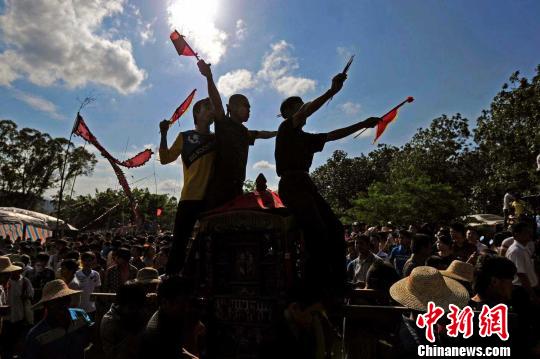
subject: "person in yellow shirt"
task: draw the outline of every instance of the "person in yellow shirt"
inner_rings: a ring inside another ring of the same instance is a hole
[[[205,194],[213,169],[215,154],[215,136],[210,131],[210,126],[213,122],[215,116],[212,104],[208,98],[196,102],[193,108],[195,130],[180,132],[170,149],[167,144],[167,134],[170,124],[166,119],[160,123],[161,141],[159,150],[160,162],[164,165],[175,161],[178,157],[182,158],[184,183],[175,219],[172,247],[166,267],[166,274],[172,275],[177,274],[184,268],[186,246],[193,230],[194,225],[201,212],[205,210]]]

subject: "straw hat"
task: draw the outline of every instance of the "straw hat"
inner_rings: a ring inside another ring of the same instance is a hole
[[[458,280],[467,282],[471,283],[473,281],[474,271],[474,267],[472,264],[457,260],[453,260],[446,270],[440,271],[443,276]]]
[[[34,305],[34,308],[46,302],[54,300],[59,298],[76,294],[82,292],[79,290],[75,290],[69,289],[66,283],[61,279],[57,279],[49,282],[45,284],[42,291],[42,295],[41,300]]]
[[[427,266],[420,266],[413,269],[410,276],[402,279],[394,284],[390,289],[390,296],[399,303],[408,308],[420,311],[426,311],[428,302],[432,301],[436,305],[447,309],[450,303],[462,308],[469,302],[469,295],[467,289],[454,279],[443,277],[441,273],[435,268]]]
[[[141,269],[137,272],[136,280],[137,282],[145,284],[149,284],[160,283],[161,281],[159,278],[159,271],[151,267],[146,267]]]
[[[0,256],[0,273],[9,273],[14,272],[20,270],[22,270],[22,268],[18,266],[12,264],[10,258],[6,256]]]

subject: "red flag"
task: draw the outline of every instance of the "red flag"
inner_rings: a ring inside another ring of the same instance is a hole
[[[185,40],[183,35],[182,35],[176,30],[175,30],[170,34],[170,38],[174,45],[176,49],[178,54],[181,56],[193,56],[197,57],[197,55]]]
[[[378,124],[377,123],[376,135],[374,140],[373,143],[375,143],[378,139],[384,132],[387,126],[393,121],[397,118],[400,107],[404,105],[405,103],[409,103],[414,101],[414,97],[408,97],[408,98],[383,116]]]
[[[159,217],[162,215],[163,211],[163,209],[161,208],[157,208],[156,212],[156,216]]]
[[[138,167],[143,165],[151,158],[152,154],[153,153],[151,149],[145,149],[145,150],[139,153],[133,157],[127,160],[120,162],[119,164],[126,167],[131,168]]]
[[[82,117],[78,113],[77,115],[77,119],[73,129],[72,132],[77,135],[81,137],[87,141],[92,143],[96,141],[96,139],[90,131]]]
[[[179,119],[188,109],[195,95],[196,91],[196,89],[194,89],[191,93],[174,112],[169,121],[171,125]]]

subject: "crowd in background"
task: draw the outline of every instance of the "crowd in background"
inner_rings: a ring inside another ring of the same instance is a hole
[[[125,236],[87,233],[68,239],[48,239],[42,242],[5,238],[0,239],[0,303],[2,310],[1,358],[57,358],[88,357],[123,358],[174,357],[205,357],[205,328],[192,297],[193,283],[182,277],[164,276],[171,240],[169,235],[152,236],[148,235]],[[345,262],[349,287],[348,303],[406,307],[411,310],[397,322],[393,340],[402,357],[415,357],[418,345],[426,342],[424,332],[414,324],[416,316],[427,310],[427,303],[431,301],[444,306],[447,300],[460,306],[469,305],[477,311],[484,305],[508,304],[511,315],[509,341],[488,340],[490,345],[511,347],[514,352],[526,355],[538,353],[539,311],[536,227],[530,222],[517,222],[508,230],[485,235],[460,223],[437,227],[427,225],[400,229],[391,225],[372,227],[356,222],[346,229],[347,252]],[[364,333],[347,348],[350,357],[370,357],[365,351],[380,339]],[[310,315],[312,307],[293,307],[286,309],[293,313],[292,323],[309,338],[312,328],[298,324],[304,315]],[[460,340],[446,337],[441,330],[437,335],[437,345],[471,345],[471,340],[487,345],[484,338]],[[299,335],[297,348],[288,352],[303,358],[309,350]]]

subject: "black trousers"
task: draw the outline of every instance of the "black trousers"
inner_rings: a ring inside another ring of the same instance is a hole
[[[306,173],[282,176],[279,185],[279,196],[295,217],[303,231],[306,255],[305,270],[305,285],[311,294],[320,297],[315,299],[320,299],[326,295],[339,296],[343,295],[345,280],[345,246],[343,226],[328,204],[318,192],[316,187]]]
[[[186,247],[192,235],[194,226],[201,212],[203,212],[206,208],[205,201],[199,200],[181,200],[179,202],[175,220],[173,235],[173,241],[166,268],[166,273],[170,275],[174,275],[179,273],[182,270],[185,263],[186,251]]]

